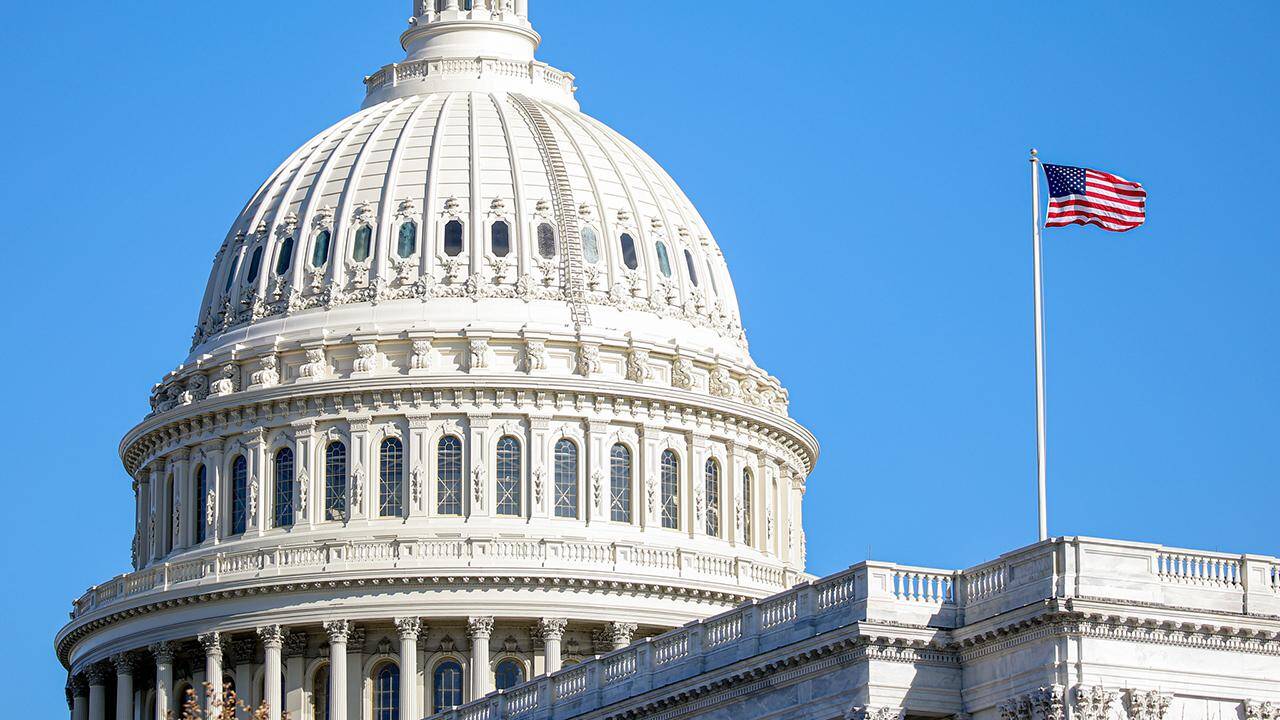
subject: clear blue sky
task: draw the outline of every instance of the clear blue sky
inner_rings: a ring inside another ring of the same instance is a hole
[[[1048,162],[1097,166],[1145,183],[1150,193],[1148,226],[1125,236],[1076,227],[1047,233],[1052,532],[1139,539],[1197,548],[1277,554],[1280,493],[1276,191],[1280,4],[1268,2],[1074,2],[739,3],[745,11],[726,15],[727,2],[532,0],[546,61],[578,74],[582,107],[645,147],[679,181],[709,221],[736,279],[755,359],[791,388],[793,415],[817,433],[824,451],[806,501],[811,571],[825,574],[867,557],[944,567],[964,567],[1035,539],[1028,148],[1036,144]],[[3,313],[6,478],[0,675],[27,717],[64,717],[63,675],[51,647],[73,596],[127,568],[134,502],[115,450],[120,436],[145,414],[149,386],[184,358],[211,259],[241,204],[288,152],[359,105],[362,75],[402,56],[396,42],[410,0],[228,0],[219,3],[141,0],[127,3],[9,2],[0,21],[5,262]]]

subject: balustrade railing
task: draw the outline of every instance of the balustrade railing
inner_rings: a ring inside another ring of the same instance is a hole
[[[1239,557],[1213,555],[1176,551],[1157,552],[1157,574],[1162,581],[1207,586],[1238,587],[1241,583],[1241,562]]]
[[[906,568],[895,569],[893,576],[894,594],[898,599],[914,602],[940,604],[955,602],[955,573]]]
[[[566,92],[573,91],[574,75],[537,62],[530,63],[497,58],[431,58],[387,65],[364,79],[368,93],[395,86],[399,83],[441,76],[465,76],[470,77],[492,75],[527,81],[532,84]]]

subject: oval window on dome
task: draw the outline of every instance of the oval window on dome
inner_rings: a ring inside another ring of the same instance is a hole
[[[709,279],[713,292],[717,295],[719,294],[718,285],[713,265],[708,258],[707,265],[707,276]]]
[[[690,251],[686,249],[683,251],[691,281],[695,287],[699,285],[699,281],[693,257]]]
[[[555,232],[553,226],[548,223],[541,223],[537,229],[537,237],[538,251],[541,256],[546,259],[554,258],[556,254],[556,249]]]
[[[620,238],[620,242],[624,265],[629,269],[634,270],[638,268],[638,259],[634,240],[630,234],[623,233]]]
[[[276,274],[281,277],[288,272],[291,266],[294,247],[294,241],[293,237],[287,237],[281,245],[276,265]]]
[[[598,238],[593,228],[589,226],[584,226],[581,233],[583,256],[588,263],[595,264],[600,260]]]
[[[508,223],[504,221],[496,221],[491,227],[491,250],[494,256],[499,257],[506,257],[510,252],[510,227]]]
[[[358,263],[363,262],[368,259],[371,251],[372,229],[369,225],[362,225],[356,230],[352,253],[352,259]]]
[[[659,267],[662,274],[667,277],[672,277],[672,271],[669,256],[666,245],[661,241],[656,241],[655,246]]]
[[[319,231],[315,237],[312,261],[313,267],[318,268],[322,267],[328,262],[331,242],[331,232],[326,229]]]
[[[411,256],[416,252],[417,234],[417,226],[415,222],[411,221],[406,221],[400,227],[397,248],[398,255],[402,258],[407,258]]]
[[[234,281],[238,271],[240,258],[237,255],[233,260],[224,285],[224,293],[229,291]]]
[[[443,248],[445,254],[451,257],[455,257],[461,254],[463,249],[463,237],[464,231],[463,224],[457,220],[452,220],[446,224],[444,231]]]
[[[263,248],[259,245],[254,251],[252,255],[247,277],[247,282],[251,284],[257,280],[261,267]]]

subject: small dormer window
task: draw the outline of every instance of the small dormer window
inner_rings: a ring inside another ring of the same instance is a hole
[[[283,242],[280,247],[276,265],[276,275],[281,276],[285,275],[289,270],[291,266],[294,247],[294,241],[293,237],[287,237]]]
[[[319,231],[315,237],[312,261],[312,266],[316,268],[321,268],[328,262],[331,242],[331,232],[326,229]]]
[[[400,227],[397,248],[398,255],[402,258],[407,258],[411,256],[416,252],[417,236],[417,226],[415,222],[411,221],[406,221]]]
[[[257,280],[261,267],[263,248],[259,245],[254,251],[252,255],[247,277],[247,282],[251,284]]]
[[[684,255],[690,278],[694,286],[699,286],[699,281],[693,257],[690,251],[686,249],[684,251]]]
[[[499,257],[506,257],[510,252],[510,227],[508,223],[504,221],[496,221],[491,228],[491,250],[494,256]]]
[[[231,266],[227,276],[224,287],[224,293],[229,291],[234,281],[238,271],[239,265],[239,257],[234,257]]]
[[[371,249],[372,233],[372,228],[366,224],[361,226],[356,230],[352,254],[352,258],[355,262],[360,263],[366,261],[369,257]]]
[[[668,278],[672,276],[672,270],[666,245],[661,241],[656,241],[655,246],[659,267],[662,274]]]
[[[589,226],[584,226],[581,234],[583,255],[585,260],[590,264],[594,264],[598,263],[600,258],[598,238],[593,228]]]
[[[634,240],[630,234],[623,233],[620,238],[620,243],[622,252],[623,262],[628,269],[634,270],[638,268],[638,259]]]
[[[709,278],[713,292],[717,295],[719,295],[718,285],[713,267],[710,260],[708,260],[707,265],[708,278]]]
[[[537,237],[538,251],[541,257],[548,259],[554,258],[556,254],[556,247],[555,232],[553,226],[548,223],[541,223],[537,229]]]
[[[444,231],[443,249],[445,254],[450,257],[455,257],[461,254],[463,250],[463,237],[464,231],[463,224],[457,220],[451,220],[446,225]]]

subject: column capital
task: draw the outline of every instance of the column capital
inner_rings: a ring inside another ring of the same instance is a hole
[[[467,621],[467,634],[470,639],[487,639],[492,635],[495,619],[491,616],[485,617],[469,617]]]
[[[417,617],[398,617],[394,619],[394,623],[402,640],[416,639],[422,627],[421,619]]]
[[[535,636],[543,640],[558,640],[562,639],[567,626],[567,620],[562,618],[544,618],[539,620],[534,629]]]
[[[118,675],[134,675],[141,666],[141,660],[136,653],[130,652],[126,652],[112,656],[111,661],[114,665]]]
[[[155,658],[157,663],[172,663],[177,653],[177,647],[176,643],[169,641],[163,641],[149,645],[148,649]]]
[[[324,621],[323,626],[331,644],[346,644],[351,634],[352,628],[350,624],[347,620]]]
[[[68,680],[68,687],[70,692],[73,697],[87,697],[89,690],[89,684],[86,677],[83,673],[77,673],[70,676]]]
[[[204,650],[207,657],[216,657],[221,658],[223,654],[223,641],[221,632],[214,631],[208,633],[200,634],[197,639],[199,643]]]
[[[283,628],[279,625],[269,625],[256,628],[256,631],[265,648],[272,649],[279,649],[283,648],[284,634]]]
[[[905,720],[905,709],[900,707],[872,706],[859,706],[850,707],[844,714],[845,720]]]
[[[105,662],[100,663],[96,663],[87,667],[84,673],[86,680],[90,686],[105,686],[110,679],[112,674],[110,666]]]

